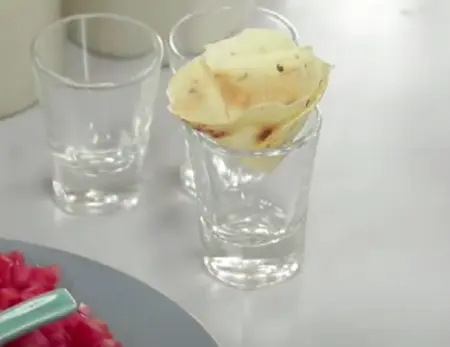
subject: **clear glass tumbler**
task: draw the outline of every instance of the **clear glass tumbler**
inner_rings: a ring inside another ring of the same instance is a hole
[[[298,42],[298,35],[296,29],[286,18],[275,12],[264,8],[256,7],[251,10],[244,6],[235,6],[233,7],[222,7],[203,10],[188,14],[177,22],[172,29],[169,38],[168,50],[171,69],[174,72],[190,60],[203,53],[205,45],[217,41],[228,38],[246,28],[268,28],[277,29],[285,32],[296,42]],[[191,164],[187,156],[185,163],[181,167],[180,174],[182,186],[192,196],[196,196],[195,189],[194,172]]]
[[[193,167],[200,215],[200,230],[204,253],[203,260],[209,273],[226,284],[243,289],[252,289],[280,282],[291,277],[300,270],[304,252],[305,232],[310,184],[318,139],[321,127],[321,114],[317,108],[310,113],[304,126],[292,143],[276,148],[265,149],[260,151],[249,151],[226,148],[199,132],[190,128],[186,128],[190,159]]]
[[[138,203],[142,177],[143,163],[148,143],[155,99],[159,81],[163,49],[163,42],[156,32],[144,24],[130,18],[109,14],[88,14],[68,17],[55,22],[41,31],[32,45],[32,61],[37,83],[40,102],[45,114],[47,140],[52,156],[52,183],[54,199],[59,207],[69,213],[104,213],[134,206]],[[129,39],[114,44],[114,50],[110,50],[111,44],[103,40],[112,40],[112,35],[98,28],[106,28],[111,32],[120,32]]]

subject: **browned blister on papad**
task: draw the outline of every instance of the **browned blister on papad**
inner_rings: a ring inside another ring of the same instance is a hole
[[[315,56],[311,47],[299,47],[282,32],[265,29],[247,29],[239,35],[207,46],[203,55],[188,64],[177,72],[169,84],[168,93],[170,101],[170,110],[195,129],[206,134],[222,145],[230,148],[248,151],[261,150],[278,147],[291,143],[303,127],[310,113],[321,99],[327,87],[330,66]],[[273,170],[282,158],[260,157],[243,161],[244,165],[255,170],[267,172]],[[189,92],[197,86],[196,93]]]

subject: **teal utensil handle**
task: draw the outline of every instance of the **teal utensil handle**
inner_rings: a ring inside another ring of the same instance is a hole
[[[0,344],[6,343],[44,325],[64,317],[77,310],[77,303],[67,289],[57,289],[26,301],[10,308],[0,313]]]

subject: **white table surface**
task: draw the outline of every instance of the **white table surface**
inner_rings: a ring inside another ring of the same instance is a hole
[[[293,347],[298,346],[327,347],[331,346],[358,347],[448,347],[450,343],[450,101],[450,5],[444,0],[288,0],[284,10],[297,26],[306,43],[313,43],[320,55],[335,64],[330,87],[322,106],[326,117],[318,153],[311,197],[306,260],[303,273],[290,282],[260,291],[242,292],[222,286],[205,275],[199,261],[200,248],[196,235],[195,215],[192,203],[179,193],[176,168],[182,159],[181,139],[175,122],[165,111],[166,100],[162,92],[158,102],[149,157],[144,200],[135,210],[106,217],[70,217],[58,211],[48,197],[48,160],[45,147],[41,112],[36,108],[0,123],[0,236],[43,244],[77,253],[110,265],[141,279],[166,294],[199,319],[223,347]],[[168,72],[164,72],[162,84],[166,83]]]

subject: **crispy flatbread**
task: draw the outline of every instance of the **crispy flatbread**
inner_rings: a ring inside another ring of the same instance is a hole
[[[282,146],[291,144],[299,134],[303,128],[309,117],[312,113],[308,113],[299,118],[296,118],[288,120],[284,123],[280,124],[265,141],[263,145],[265,149],[274,149],[279,148]],[[248,157],[242,159],[242,163],[247,167],[252,169],[252,170],[264,172],[269,172],[273,171],[284,158],[284,156],[275,156],[271,157],[267,156],[262,156],[260,157]]]
[[[234,57],[216,64],[205,60],[219,87],[224,102],[227,106],[230,119],[237,119],[246,116],[247,110],[262,105],[278,104],[287,105],[303,100],[307,108],[311,102],[311,97],[318,85],[323,83],[329,72],[329,65],[315,57],[311,48],[298,48],[287,51],[278,51],[266,54],[262,56],[256,55],[248,55],[240,57]]]
[[[193,128],[212,138],[217,142],[224,146],[235,149],[253,151],[281,148],[281,146],[290,144],[298,136],[312,112],[299,117],[295,118],[289,117],[285,117],[285,121],[281,123],[266,123],[261,127],[251,124],[242,124],[234,128],[230,127],[226,130],[222,127],[215,127],[197,124]],[[276,156],[270,157],[266,156],[256,157],[243,155],[241,159],[243,164],[252,170],[268,172],[274,169],[284,157],[282,156]]]
[[[227,109],[216,82],[204,62],[203,57],[198,57],[193,60],[179,69],[169,82],[167,93],[169,100],[169,110],[176,115],[188,122],[197,122],[209,124],[229,124]]]
[[[263,29],[247,29],[239,35],[207,46],[204,55],[190,63],[176,74],[169,84],[170,110],[197,130],[206,134],[225,147],[250,151],[276,148],[291,142],[303,127],[310,113],[321,99],[327,87],[330,65],[316,57],[311,47],[296,47],[295,43],[281,32]],[[282,158],[278,157],[243,158],[243,164],[257,170],[267,171],[273,170]]]
[[[286,106],[277,104],[267,105],[252,108],[243,118],[233,123],[221,125],[216,124],[196,123],[190,123],[195,129],[208,135],[221,144],[230,148],[248,150],[258,150],[272,147],[276,144],[271,144],[272,138],[279,138],[278,132],[284,123],[291,121],[293,119],[299,119],[298,114],[303,108],[303,103],[296,103]]]

